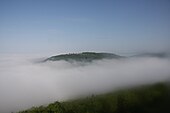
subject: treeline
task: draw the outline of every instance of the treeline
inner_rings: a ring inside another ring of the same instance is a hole
[[[65,102],[57,102],[50,104],[47,106],[34,107],[30,109],[24,111],[18,112],[21,113],[166,113],[170,112],[170,89],[169,85],[160,83],[158,84],[142,87],[134,88],[110,93],[102,95],[92,96],[87,98],[74,100]]]
[[[115,54],[109,53],[103,53],[87,52],[82,52],[84,53],[80,53],[74,54],[76,53],[68,54],[63,54],[55,56],[53,56],[44,60],[44,62],[49,61],[57,61],[61,60],[68,61],[81,61],[90,62],[94,60],[109,59],[114,59],[112,58],[116,59],[123,58],[122,56],[119,56]]]

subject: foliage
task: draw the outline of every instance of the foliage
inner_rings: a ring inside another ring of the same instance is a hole
[[[104,59],[108,59],[117,58],[115,59],[120,58],[122,57],[114,54],[108,53],[102,53],[88,52],[82,52],[84,53],[72,54],[66,54],[54,56],[51,57],[46,59],[45,61],[57,61],[61,60],[70,61],[81,61],[90,62],[94,60],[98,60],[106,58]]]
[[[169,106],[170,98],[170,92],[169,85],[163,84],[164,83],[159,83],[159,84],[142,87],[135,88],[113,92],[106,94],[89,97],[83,99],[79,99],[65,102],[56,102],[47,106],[34,107],[28,110],[22,111],[18,113],[161,113],[170,112]]]

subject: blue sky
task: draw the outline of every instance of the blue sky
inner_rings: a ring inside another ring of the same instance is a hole
[[[50,53],[54,54],[56,53],[77,52],[86,51],[109,52],[121,53],[150,52],[155,52],[170,51],[170,0],[0,0],[0,53]]]

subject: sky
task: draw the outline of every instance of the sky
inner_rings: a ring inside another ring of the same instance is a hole
[[[32,53],[36,54],[45,53],[52,54],[72,52],[92,51],[101,52],[126,53],[155,52],[161,52],[170,51],[170,1],[168,0],[0,0],[0,54],[9,53]]]

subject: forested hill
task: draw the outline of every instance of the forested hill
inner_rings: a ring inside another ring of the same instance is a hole
[[[115,54],[109,53],[102,53],[88,52],[85,52],[81,53],[74,54],[74,53],[69,54],[65,54],[53,56],[44,60],[45,61],[57,61],[61,60],[70,61],[81,61],[90,62],[94,60],[109,59],[116,59],[121,58],[123,57]]]
[[[169,113],[170,111],[169,105],[170,99],[170,89],[169,85],[160,83],[158,84],[152,85],[124,90],[119,91],[101,95],[88,97],[89,98],[80,99],[64,102],[57,102],[50,104],[47,106],[33,107],[30,109],[24,111],[18,112],[21,113]]]

